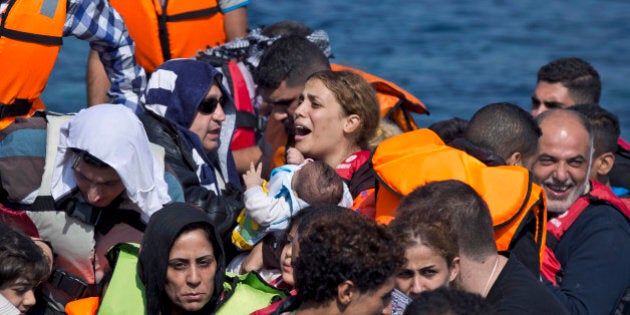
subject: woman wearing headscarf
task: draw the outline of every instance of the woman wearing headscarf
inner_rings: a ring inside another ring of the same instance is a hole
[[[221,83],[222,75],[211,64],[191,59],[172,59],[161,65],[152,75],[142,100],[147,111],[141,118],[151,141],[165,148],[167,164],[171,166],[184,189],[185,201],[197,205],[209,214],[220,234],[224,235],[234,223],[236,217],[243,206],[241,198],[240,182],[230,150],[230,144],[235,127],[236,111],[229,93]]]
[[[55,162],[53,166],[50,192],[54,201],[54,210],[33,210],[27,212],[37,229],[41,238],[51,242],[55,255],[54,270],[44,290],[46,295],[53,296],[48,307],[60,311],[68,301],[80,298],[99,295],[102,287],[102,279],[110,268],[104,254],[112,246],[121,242],[140,242],[146,223],[151,215],[171,201],[164,175],[164,167],[152,153],[148,139],[142,125],[135,114],[129,109],[119,105],[105,104],[82,110],[61,127]]]
[[[172,203],[153,215],[148,225],[142,241],[138,264],[138,272],[146,290],[146,314],[159,314],[163,315],[180,314],[212,314],[217,307],[222,291],[223,276],[225,271],[225,259],[222,245],[213,225],[207,215],[200,209],[188,204],[180,203]]]

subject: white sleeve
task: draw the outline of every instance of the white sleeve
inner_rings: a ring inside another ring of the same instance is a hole
[[[247,213],[255,222],[264,227],[269,227],[272,223],[285,220],[291,215],[289,202],[283,198],[275,198],[267,195],[260,186],[258,186],[246,190],[244,194],[244,200]]]

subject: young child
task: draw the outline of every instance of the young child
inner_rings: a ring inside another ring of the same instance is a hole
[[[232,234],[232,241],[239,249],[248,250],[267,234],[271,232],[283,231],[288,226],[288,220],[300,210],[312,204],[330,204],[351,207],[353,202],[347,186],[333,168],[322,162],[308,159],[299,165],[289,164],[274,169],[267,185],[267,193],[263,187],[264,182],[261,176],[262,165],[260,164],[255,168],[252,162],[249,170],[242,176],[247,190],[244,194],[245,210],[238,218],[239,225],[235,228]]]

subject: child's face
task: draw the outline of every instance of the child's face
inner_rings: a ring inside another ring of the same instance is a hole
[[[297,243],[296,235],[297,229],[297,224],[295,224],[291,229],[287,235],[287,240],[284,246],[281,254],[280,263],[281,267],[282,275],[284,282],[292,286],[294,285],[293,270],[292,264],[293,250],[293,243]]]
[[[22,313],[26,313],[36,302],[33,290],[35,286],[32,281],[25,278],[21,277],[16,280],[12,282],[6,283],[0,287],[0,294],[3,296],[12,304]]]

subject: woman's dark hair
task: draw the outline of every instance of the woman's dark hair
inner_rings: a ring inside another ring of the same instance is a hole
[[[48,259],[41,248],[34,243],[29,237],[18,231],[4,224],[0,224],[0,287],[6,284],[11,283],[20,278],[24,278],[35,286],[40,282],[46,279],[50,272],[50,263]]]
[[[208,216],[200,209],[190,204],[182,203],[171,203],[151,216],[142,241],[138,264],[138,272],[146,290],[147,314],[153,314],[170,315],[172,305],[164,289],[166,281],[169,254],[172,246],[176,239],[184,232],[201,229],[205,232],[212,245],[217,265],[215,276],[214,291],[212,298],[198,313],[203,314],[211,314],[216,310],[223,287],[223,276],[225,272],[225,257],[223,246],[217,233]]]
[[[373,221],[349,209],[337,206],[327,205],[313,206],[313,208],[325,208],[310,216],[308,222],[303,219],[298,226],[299,253],[293,262],[294,267],[295,287],[302,305],[306,307],[317,307],[329,302],[337,296],[338,285],[347,280],[351,281],[359,292],[364,293],[379,289],[405,263],[403,249],[395,242],[393,237],[385,226],[378,225]]]

